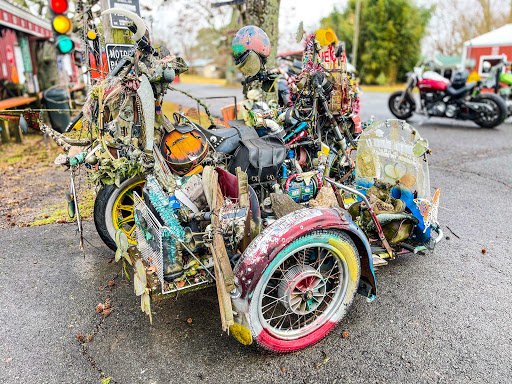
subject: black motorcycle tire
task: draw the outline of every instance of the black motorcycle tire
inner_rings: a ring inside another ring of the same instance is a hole
[[[119,187],[115,185],[106,185],[101,188],[96,197],[94,205],[94,223],[97,231],[100,237],[109,248],[115,251],[117,248],[114,238],[116,230],[117,230],[114,224],[113,213],[114,205],[119,196],[129,190],[134,184],[139,183],[142,179],[137,176],[132,178],[122,180]]]
[[[405,120],[409,119],[412,115],[415,108],[415,104],[410,95],[406,91],[405,97],[403,103],[409,106],[408,111],[404,113],[400,111],[395,108],[395,103],[396,99],[402,97],[403,91],[397,91],[390,95],[388,102],[388,106],[392,114],[398,119]]]
[[[495,107],[497,111],[495,118],[491,120],[485,120],[479,119],[475,120],[475,123],[484,128],[488,128],[489,129],[494,128],[501,124],[505,120],[507,116],[507,107],[505,101],[499,96],[490,92],[485,94],[481,94],[471,100],[477,102],[494,103]]]

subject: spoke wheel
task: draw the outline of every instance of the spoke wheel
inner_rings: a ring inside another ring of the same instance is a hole
[[[133,191],[136,191],[139,196],[143,199],[142,190],[145,184],[145,180],[141,180],[131,185],[130,185],[123,190],[115,201],[112,210],[113,223],[115,230],[120,229],[127,235],[130,244],[136,244],[135,232],[134,207]]]
[[[121,182],[120,187],[113,185],[104,186],[98,193],[94,207],[94,222],[99,235],[107,246],[113,250],[117,250],[114,238],[116,231],[120,228],[127,236],[130,244],[136,244],[135,233],[134,208],[133,191],[136,191],[142,198],[142,189],[145,184],[145,180],[138,177],[126,179]]]
[[[274,351],[285,352],[300,349],[323,338],[346,313],[357,289],[360,272],[359,258],[354,244],[346,234],[340,232],[316,231],[296,240],[277,255],[273,262],[267,267],[255,290],[251,305],[251,318],[253,329],[258,335],[256,339],[263,347]]]

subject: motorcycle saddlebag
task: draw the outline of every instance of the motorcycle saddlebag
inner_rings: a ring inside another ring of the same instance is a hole
[[[247,172],[249,184],[252,184],[274,180],[276,179],[281,166],[285,159],[288,149],[278,137],[272,136],[264,136],[264,137],[242,140],[241,144],[234,154],[228,166],[228,171],[233,174],[236,174],[236,168],[240,167],[242,171]]]

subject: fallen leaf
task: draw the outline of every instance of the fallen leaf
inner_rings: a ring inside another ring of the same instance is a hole
[[[115,282],[112,280],[108,282],[108,286],[110,287],[114,286]]]
[[[192,324],[193,321],[192,318],[187,318],[186,322],[189,324]]]
[[[110,309],[106,309],[101,313],[104,317],[108,317],[110,314],[112,310]]]
[[[84,338],[82,334],[78,334],[76,337],[77,340],[81,342],[83,341],[83,337]]]
[[[88,343],[89,342],[92,340],[93,336],[91,335],[87,335],[86,339]]]
[[[349,336],[348,332],[344,331],[343,333],[342,331],[342,337],[345,338],[345,339],[349,337]]]
[[[101,303],[97,305],[96,310],[99,314],[100,313],[105,309],[104,304]]]
[[[318,369],[322,366],[326,364],[330,359],[329,357],[325,357],[324,359],[316,364],[316,369]]]
[[[186,280],[182,280],[176,283],[177,288],[182,288],[184,287],[186,282],[184,281]]]
[[[104,310],[107,310],[111,308],[111,304],[107,303],[104,305]]]
[[[281,368],[282,372],[286,372],[286,369],[283,367]]]

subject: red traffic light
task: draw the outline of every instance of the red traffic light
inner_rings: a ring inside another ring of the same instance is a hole
[[[50,5],[52,11],[57,14],[60,14],[64,12],[68,9],[68,1],[66,0],[51,0]]]

